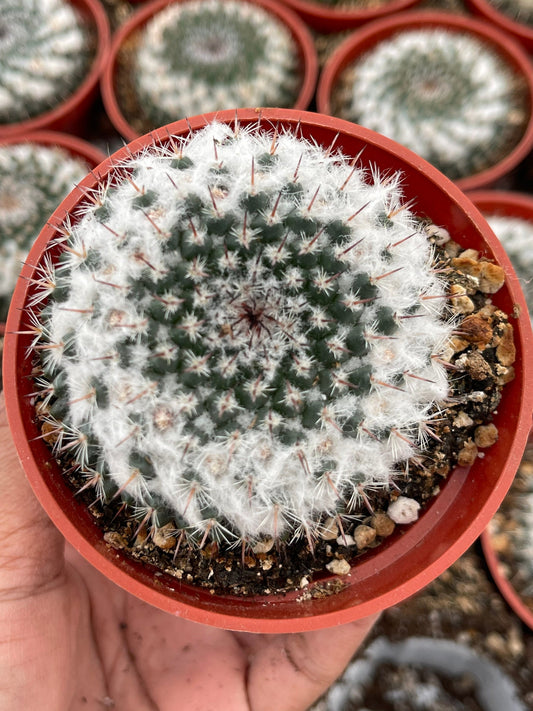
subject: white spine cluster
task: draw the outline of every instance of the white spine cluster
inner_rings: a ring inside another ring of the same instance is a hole
[[[525,295],[532,320],[533,318],[533,221],[522,218],[494,214],[485,216],[490,226],[504,247],[521,281],[521,285]]]
[[[522,135],[525,118],[512,68],[487,44],[465,32],[431,29],[405,30],[379,43],[356,61],[346,112],[348,118],[393,139],[409,148],[433,164],[453,179],[471,175],[497,162]]]
[[[0,123],[11,123],[29,118],[52,108],[70,95],[79,84],[87,66],[89,53],[89,42],[88,33],[72,4],[63,0],[0,0]]]
[[[88,165],[82,160],[71,156],[60,148],[28,142],[0,146],[0,321],[4,321],[7,314],[7,307],[21,267],[33,242],[51,214],[61,201],[88,172]]]
[[[58,436],[56,451],[71,454],[94,485],[117,489],[148,516],[166,509],[176,523],[194,537],[248,541],[264,537],[317,536],[326,516],[350,516],[366,488],[388,487],[403,463],[423,449],[428,425],[437,404],[448,395],[448,379],[438,357],[450,337],[452,326],[444,317],[446,285],[434,268],[434,255],[423,226],[402,200],[401,176],[360,169],[345,157],[287,133],[229,127],[215,123],[185,139],[173,138],[165,147],[152,147],[124,162],[81,208],[81,218],[61,226],[59,242],[67,248],[55,266],[47,259],[41,267],[42,283],[33,300],[36,343],[44,371],[40,380]]]
[[[292,106],[295,100],[299,84],[299,70],[296,44],[289,30],[271,13],[259,6],[242,0],[193,0],[173,4],[153,17],[147,24],[141,38],[135,65],[135,83],[142,109],[155,125],[161,125],[184,117],[232,107],[259,106]]]

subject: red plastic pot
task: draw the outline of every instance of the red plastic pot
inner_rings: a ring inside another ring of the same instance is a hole
[[[524,82],[526,95],[528,121],[520,140],[502,160],[482,171],[456,180],[456,184],[464,191],[494,186],[514,170],[533,149],[533,65],[525,52],[510,36],[486,22],[465,16],[439,12],[422,11],[403,13],[375,21],[351,34],[329,57],[320,76],[317,89],[316,100],[318,112],[332,114],[332,96],[340,76],[345,69],[365,53],[377,45],[400,32],[428,28],[440,28],[473,35],[496,51]]]
[[[461,244],[479,250],[483,255],[500,263],[508,275],[506,283],[494,297],[494,303],[509,314],[517,303],[523,313],[516,321],[516,378],[506,386],[495,420],[500,440],[469,468],[456,468],[445,481],[440,492],[411,527],[399,527],[382,545],[359,558],[349,575],[342,577],[343,589],[326,597],[301,600],[301,590],[278,596],[239,597],[227,594],[212,594],[134,560],[107,545],[95,521],[64,480],[35,423],[32,403],[31,360],[26,356],[31,337],[24,326],[24,311],[32,292],[31,274],[43,258],[43,251],[56,234],[50,223],[45,227],[34,245],[16,288],[8,318],[4,357],[4,376],[7,412],[18,453],[33,489],[53,521],[75,548],[107,577],[136,596],[168,612],[200,623],[249,632],[299,632],[343,624],[394,605],[421,589],[454,562],[483,531],[500,504],[511,483],[520,462],[530,428],[533,405],[533,362],[525,356],[533,346],[533,336],[523,296],[508,258],[478,210],[456,186],[421,158],[390,140],[364,128],[336,118],[308,112],[275,109],[255,110],[226,111],[176,122],[137,139],[105,161],[65,199],[50,222],[57,225],[118,162],[152,142],[169,142],[169,134],[185,134],[200,128],[215,116],[223,122],[287,127],[327,148],[333,144],[349,156],[360,155],[363,166],[380,166],[382,170],[403,171],[405,200],[414,204],[417,211],[440,225],[445,225]],[[322,582],[336,577],[323,575]]]
[[[533,611],[529,608],[503,572],[501,562],[492,545],[491,536],[490,531],[486,530],[481,534],[481,541],[483,553],[492,577],[502,596],[513,611],[532,631],[533,629]]]
[[[26,136],[30,131],[45,130],[53,130],[71,132],[81,135],[84,129],[86,116],[98,93],[98,83],[109,53],[110,41],[110,31],[107,15],[99,0],[70,0],[73,6],[78,10],[89,25],[93,28],[96,35],[96,51],[89,72],[83,81],[73,94],[54,108],[42,114],[27,120],[10,124],[0,124],[0,139],[17,134]]]
[[[417,4],[420,0],[386,0],[377,6],[364,8],[360,7],[334,6],[311,0],[281,0],[287,5],[293,9],[306,23],[320,33],[329,33],[338,32],[357,27],[373,20],[406,10]]]
[[[491,575],[502,596],[513,611],[532,631],[533,629],[533,610],[527,605],[522,597],[509,580],[506,574],[499,556],[493,545],[490,525],[482,534],[480,539],[484,556]],[[533,427],[530,432],[529,441],[529,447],[533,447]]]
[[[529,194],[509,191],[485,190],[469,191],[468,196],[479,210],[486,216],[495,215],[521,218],[532,223],[533,228],[533,194]]]
[[[533,26],[525,24],[513,19],[509,16],[498,10],[492,3],[487,0],[466,0],[467,7],[473,12],[508,33],[524,46],[528,51],[533,52]]]
[[[114,127],[126,140],[131,141],[139,137],[139,133],[128,121],[119,102],[116,89],[118,60],[121,48],[130,41],[132,36],[145,25],[156,14],[174,2],[184,2],[188,0],[154,0],[138,10],[117,32],[112,43],[110,58],[101,79],[101,92],[105,110]],[[306,109],[313,98],[318,75],[318,58],[313,39],[307,27],[295,13],[275,0],[241,0],[251,2],[262,7],[285,25],[291,33],[297,46],[300,58],[302,73],[300,90],[292,109]]]
[[[0,146],[9,145],[25,142],[34,143],[51,147],[56,146],[63,149],[75,158],[80,158],[86,161],[90,168],[94,168],[107,158],[106,154],[95,146],[87,141],[72,135],[62,132],[47,130],[29,132],[24,135],[11,135],[7,137],[0,137]]]

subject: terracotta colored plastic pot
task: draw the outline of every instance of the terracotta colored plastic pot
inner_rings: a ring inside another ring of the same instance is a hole
[[[298,590],[282,595],[247,597],[211,593],[132,559],[107,545],[94,519],[66,483],[35,422],[32,402],[31,361],[26,355],[32,338],[23,326],[23,311],[32,295],[32,272],[43,258],[43,252],[57,233],[49,223],[38,237],[16,287],[8,319],[4,359],[4,373],[7,413],[19,456],[36,495],[56,525],[80,553],[106,576],[138,597],[168,612],[194,621],[231,629],[255,632],[299,632],[333,626],[358,619],[395,604],[418,591],[450,566],[484,530],[504,497],[518,467],[529,431],[533,406],[533,362],[524,356],[533,348],[533,338],[529,318],[522,315],[514,322],[517,354],[515,379],[505,387],[495,420],[500,440],[469,468],[456,468],[446,479],[438,496],[429,503],[417,522],[407,527],[400,526],[382,545],[357,559],[350,574],[343,576],[341,590],[326,597],[304,596]],[[286,127],[326,147],[334,146],[349,156],[361,155],[362,165],[403,172],[404,199],[415,205],[415,211],[448,228],[455,239],[503,265],[509,278],[493,299],[495,304],[509,314],[516,305],[527,315],[524,299],[508,258],[479,212],[457,187],[421,158],[390,140],[354,124],[328,116],[302,111],[273,109],[245,110],[221,112],[182,120],[137,139],[105,161],[65,199],[50,222],[57,225],[118,162],[152,142],[168,143],[170,134],[183,135],[200,128],[215,117],[224,122]],[[324,573],[320,582],[336,579]]]
[[[373,20],[406,10],[417,4],[420,0],[387,0],[375,6],[363,7],[332,6],[325,2],[309,0],[281,0],[289,6],[310,26],[320,33],[329,33],[338,32],[357,27]]]
[[[482,550],[492,577],[502,596],[518,617],[533,631],[533,610],[527,605],[522,597],[514,587],[505,573],[499,556],[493,545],[491,531],[490,526],[482,533],[481,538]],[[533,426],[529,436],[529,448],[533,447]]]
[[[521,218],[530,222],[533,224],[533,194],[529,194],[510,191],[484,190],[469,191],[468,196],[479,210],[485,215],[495,215]]]
[[[509,581],[507,577],[503,572],[500,560],[492,545],[490,532],[486,529],[481,536],[482,550],[492,577],[502,596],[513,611],[532,631],[533,629],[533,613]]]
[[[47,130],[33,131],[24,135],[13,135],[6,137],[0,137],[0,146],[8,145],[25,142],[34,143],[51,147],[56,146],[63,149],[75,158],[78,157],[86,161],[90,168],[94,168],[107,158],[106,154],[95,146],[87,141],[72,135],[62,132]]]
[[[140,136],[139,132],[129,123],[120,104],[117,94],[117,70],[121,48],[129,43],[133,35],[145,25],[157,13],[163,10],[170,4],[168,0],[154,0],[138,10],[119,30],[113,40],[110,59],[101,78],[101,92],[105,110],[115,128],[126,140],[131,141]],[[313,39],[307,27],[295,13],[275,0],[244,0],[260,6],[273,15],[288,28],[294,39],[299,53],[302,75],[299,93],[292,108],[297,109],[307,109],[314,95],[318,74],[318,58]],[[173,0],[173,2],[182,2],[188,0]]]
[[[487,0],[466,0],[466,5],[471,11],[487,20],[508,33],[523,45],[528,51],[533,52],[533,26],[525,24],[513,19],[509,16],[498,10],[492,3]]]
[[[472,35],[488,45],[522,78],[525,86],[528,120],[521,138],[505,157],[495,164],[478,173],[458,179],[454,182],[463,190],[473,190],[497,185],[502,179],[510,174],[533,149],[533,66],[524,50],[510,37],[505,33],[486,22],[469,17],[447,13],[426,11],[404,13],[378,20],[354,32],[335,50],[327,61],[320,76],[317,89],[316,100],[318,112],[332,114],[332,95],[343,71],[369,50],[400,32],[430,28],[439,28]]]
[[[98,84],[109,53],[110,43],[110,32],[108,19],[105,10],[98,0],[71,0],[72,5],[76,8],[95,33],[96,50],[89,72],[83,81],[71,96],[51,110],[27,120],[10,124],[0,124],[0,139],[16,134],[26,136],[30,131],[45,130],[53,130],[71,132],[81,135],[85,127],[86,116],[98,93]]]

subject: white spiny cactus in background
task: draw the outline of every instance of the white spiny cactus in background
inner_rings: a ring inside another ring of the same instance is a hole
[[[0,0],[0,123],[12,123],[30,118],[53,108],[72,94],[81,82],[87,70],[91,54],[91,41],[88,30],[71,3],[61,0]]]
[[[134,79],[141,109],[154,128],[184,117],[232,107],[257,106],[291,107],[295,102],[300,82],[299,61],[296,44],[289,30],[271,13],[259,6],[242,0],[194,0],[173,4],[153,17],[147,24],[142,34],[135,62]]]
[[[254,541],[263,538],[317,537],[327,516],[351,516],[366,488],[387,488],[409,459],[423,448],[426,427],[449,391],[447,376],[439,357],[454,328],[445,317],[446,284],[435,268],[434,254],[424,226],[402,199],[401,176],[364,170],[343,156],[288,133],[213,124],[187,138],[173,138],[164,146],[153,146],[123,162],[80,208],[80,215],[60,227],[57,245],[64,249],[55,265],[50,258],[41,264],[41,285],[30,304],[29,325],[36,331],[35,350],[43,368],[39,380],[59,457],[69,453],[102,497],[118,492],[155,526],[170,520],[194,541]]]
[[[522,24],[533,26],[533,2],[530,0],[489,0],[489,4],[493,5],[495,9],[507,16],[511,19]]]
[[[61,148],[29,142],[23,142],[0,146],[0,321],[5,321],[12,292],[22,265],[35,239],[51,214],[61,201],[88,172],[89,166],[81,159],[72,157]]]
[[[491,47],[475,37],[461,32],[435,28],[415,30],[404,30],[380,42],[352,64],[353,78],[348,84],[345,106],[340,111],[342,116],[387,136],[406,146],[433,164],[452,179],[466,177],[494,165],[521,139],[526,118],[521,91],[512,69]]]
[[[533,220],[528,220],[524,218],[492,214],[486,214],[485,218],[505,249],[520,279],[522,288],[524,292],[532,320],[533,320]]]
[[[526,491],[520,492],[516,508],[513,514],[516,520],[517,525],[510,533],[512,540],[513,550],[519,565],[523,570],[523,577],[529,582],[523,591],[526,595],[533,596],[533,477],[529,476],[525,490]]]

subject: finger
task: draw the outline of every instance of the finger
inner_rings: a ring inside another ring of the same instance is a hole
[[[342,672],[354,653],[361,644],[377,619],[378,614],[365,619],[330,629],[304,633],[274,636],[270,641],[266,638],[264,646],[256,650],[250,665],[249,676],[249,698],[252,711],[267,711],[273,709],[280,711],[303,711],[321,695]]]
[[[64,539],[54,527],[35,497],[21,467],[12,439],[5,411],[4,394],[0,393],[0,588],[0,599],[23,597],[43,588],[62,574],[64,563],[63,547]]]

